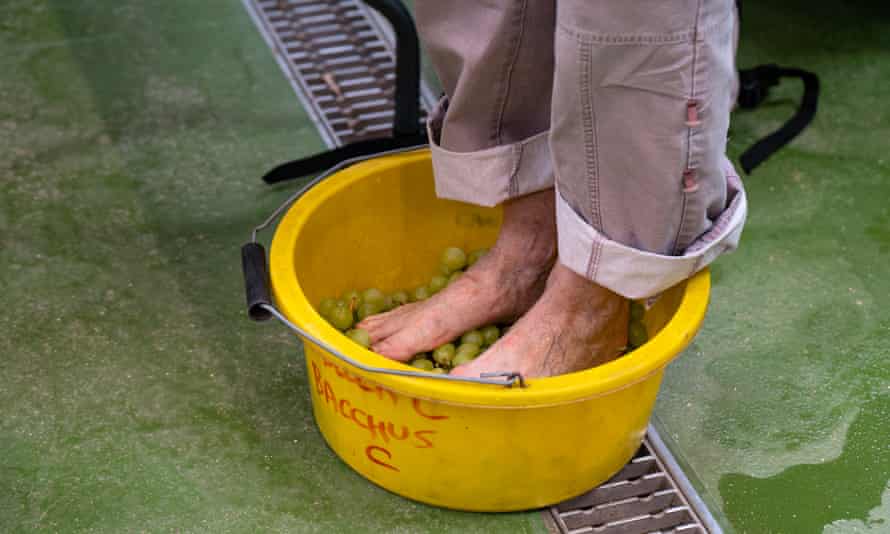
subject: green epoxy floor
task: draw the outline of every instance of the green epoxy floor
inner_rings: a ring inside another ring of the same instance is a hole
[[[256,177],[274,162],[320,149],[320,141],[238,0],[5,0],[0,7],[0,247],[0,531],[405,532],[544,532],[539,514],[482,515],[447,512],[411,503],[366,483],[327,451],[312,421],[305,373],[294,338],[277,326],[248,323],[243,312],[238,248],[251,228],[294,187],[263,187]],[[715,289],[708,319],[696,342],[668,372],[657,411],[661,428],[728,528],[747,533],[890,532],[890,155],[890,10],[881,2],[814,3],[747,1],[740,64],[774,61],[814,69],[823,76],[822,110],[812,129],[746,180],[752,207],[741,250],[714,266]],[[731,145],[734,154],[788,116],[799,89],[792,82],[778,89],[769,107],[734,117]]]

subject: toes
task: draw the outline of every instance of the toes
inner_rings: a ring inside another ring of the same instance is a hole
[[[374,315],[367,317],[356,325],[359,328],[366,330],[369,334],[372,344],[392,335],[402,328],[410,322],[408,315],[413,309],[406,305],[382,314]]]
[[[368,332],[371,344],[373,344],[389,336],[398,328],[395,321],[370,321],[366,319],[356,325],[356,328],[362,329]]]
[[[401,334],[405,331],[402,331],[379,342],[372,344],[371,349],[375,352],[397,361],[406,361],[412,358],[418,352],[426,349],[415,349],[416,345],[409,340],[403,339],[407,336]]]
[[[473,369],[473,364],[474,363],[470,362],[456,367],[449,372],[450,375],[464,377],[478,377],[479,373],[475,372]]]
[[[518,369],[514,369],[515,366],[505,365],[493,358],[485,358],[481,356],[472,361],[454,368],[450,371],[450,375],[478,378],[487,373],[499,373],[518,372]]]
[[[482,373],[491,372],[486,366],[487,358],[480,356],[480,357],[452,369],[449,374],[457,376],[478,378]]]
[[[395,361],[406,362],[412,359],[415,353],[412,351],[405,350],[397,345],[387,342],[385,339],[384,341],[371,346],[371,350],[376,353],[384,356]]]
[[[486,373],[510,373],[517,372],[528,378],[528,370],[523,363],[526,347],[516,346],[515,332],[513,335],[502,337],[483,353],[473,360],[457,367],[452,370],[451,374],[458,376],[477,378]]]
[[[432,349],[444,342],[440,340],[439,332],[434,333],[435,328],[431,328],[429,323],[425,321],[419,322],[408,322],[402,323],[401,328],[389,336],[371,345],[374,351],[394,359],[405,360],[420,352],[424,352]]]
[[[395,318],[401,317],[407,312],[411,310],[410,305],[405,305],[393,309],[389,311],[369,316],[362,320],[359,324],[360,327],[367,326],[371,327],[388,322]]]

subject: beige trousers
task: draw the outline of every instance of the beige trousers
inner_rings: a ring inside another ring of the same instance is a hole
[[[746,214],[746,198],[741,182],[724,154],[736,80],[734,57],[737,18],[732,0],[416,0],[418,28],[446,93],[428,123],[438,196],[488,206],[555,186],[559,260],[568,268],[630,299],[652,296],[694,274],[724,252],[737,247]]]

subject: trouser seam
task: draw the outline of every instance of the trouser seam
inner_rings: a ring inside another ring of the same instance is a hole
[[[511,47],[511,52],[507,57],[506,61],[503,86],[494,125],[493,140],[498,144],[502,144],[503,118],[505,114],[511,86],[513,72],[518,58],[524,32],[525,28],[525,14],[528,0],[524,0],[519,6],[517,16],[518,31],[511,39],[510,43]]]
[[[681,245],[680,240],[681,236],[685,234],[685,229],[687,225],[687,210],[689,199],[689,194],[684,192],[682,194],[681,212],[680,215],[680,224],[678,227],[677,234],[674,241],[673,254],[678,256],[683,250],[679,250]]]
[[[697,97],[696,74],[698,69],[700,29],[701,0],[698,0],[694,22],[692,42],[692,53],[689,100],[693,100]],[[682,204],[680,220],[672,248],[673,254],[677,255],[682,252],[681,248],[685,247],[688,243],[680,242],[686,232],[688,224],[687,215],[689,196],[695,192],[682,191]],[[690,125],[687,127],[686,144],[686,152],[684,172],[691,170],[697,166],[697,162],[693,161],[693,145],[694,127]]]
[[[583,42],[578,39],[580,69],[581,73],[580,86],[582,106],[582,124],[585,149],[585,176],[588,186],[590,217],[590,223],[598,230],[604,233],[599,206],[599,165],[597,132],[595,114],[595,105],[593,101],[593,93],[591,89],[592,67],[589,47]]]
[[[513,160],[510,173],[508,185],[508,199],[517,196],[519,189],[518,178],[519,170],[521,163],[523,147],[521,143],[517,143],[512,147],[513,156]]]
[[[591,51],[589,45],[576,37],[579,53],[580,88],[582,107],[582,125],[585,150],[585,176],[588,187],[588,198],[590,213],[590,223],[594,228],[603,233],[602,220],[599,208],[599,165],[597,132],[595,116],[595,105],[593,101],[592,80],[592,68]],[[589,279],[594,279],[598,270],[602,247],[594,242],[588,262],[587,275]]]
[[[592,244],[592,248],[588,263],[586,277],[591,280],[595,280],[597,275],[599,265],[602,254],[603,244],[599,242],[595,241]]]

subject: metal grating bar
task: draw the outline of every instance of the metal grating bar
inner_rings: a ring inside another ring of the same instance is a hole
[[[394,36],[388,23],[359,0],[242,0],[245,6],[273,53],[278,63],[329,148],[365,139],[391,136],[394,104],[393,99],[395,79]],[[422,121],[435,102],[429,88],[421,82]]]
[[[672,534],[722,534],[722,529],[716,522],[665,445],[655,428],[650,425],[647,435],[636,455],[620,472],[598,487],[584,494],[551,507],[548,512],[552,521],[547,521],[559,532],[565,534],[640,534],[649,533]]]

